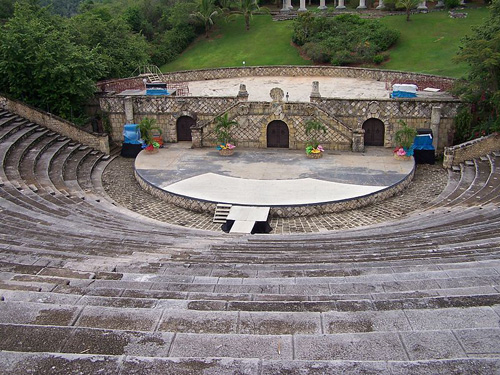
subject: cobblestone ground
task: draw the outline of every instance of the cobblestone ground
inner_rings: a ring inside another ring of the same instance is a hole
[[[374,224],[399,218],[420,209],[438,196],[445,187],[448,179],[446,171],[440,165],[418,165],[414,179],[408,188],[401,193],[380,203],[365,207],[360,209],[316,216],[292,218],[272,218],[270,224],[275,234],[308,233],[331,230],[339,230]],[[107,193],[116,203],[145,216],[161,221],[180,226],[215,231],[220,231],[220,225],[212,223],[213,215],[189,211],[165,202],[143,190],[134,178],[133,171],[133,159],[118,157],[111,162],[103,173],[102,182]]]

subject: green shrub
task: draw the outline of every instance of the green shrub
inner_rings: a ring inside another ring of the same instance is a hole
[[[322,63],[328,61],[335,65],[343,65],[374,62],[375,56],[390,48],[398,39],[399,33],[386,27],[376,20],[361,19],[358,15],[345,14],[333,18],[317,17],[308,12],[299,16],[294,22],[294,31],[292,39],[298,45],[303,46],[303,52],[312,60],[317,63]],[[376,60],[382,62],[385,58],[376,57]]]
[[[459,6],[460,5],[460,1],[458,0],[444,0],[445,6],[448,8],[455,8]]]
[[[385,59],[386,58],[382,55],[380,54],[373,56],[373,62],[378,65],[379,64],[381,64]]]

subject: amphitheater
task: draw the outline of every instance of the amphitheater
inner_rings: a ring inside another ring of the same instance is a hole
[[[317,218],[279,218],[271,223],[283,234],[255,235],[228,235],[218,230],[208,214],[192,212],[159,201],[140,189],[133,175],[132,161],[115,156],[102,137],[66,129],[63,121],[5,99],[0,110],[0,213],[2,219],[0,257],[0,371],[5,374],[291,374],[500,374],[500,231],[500,153],[493,150],[499,139],[497,134],[460,147],[445,150],[448,170],[435,166],[417,166],[413,183],[402,194],[371,206]]]

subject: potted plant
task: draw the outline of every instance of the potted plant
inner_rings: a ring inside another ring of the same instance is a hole
[[[412,146],[414,141],[415,136],[417,135],[417,131],[414,129],[409,127],[404,120],[398,120],[402,127],[397,131],[395,133],[394,139],[396,144],[398,145],[394,151],[394,157],[400,159],[405,160],[410,159],[413,155],[413,150]]]
[[[161,128],[155,126],[157,120],[148,118],[145,118],[138,124],[141,135],[141,139],[143,140],[143,146],[146,152],[151,153],[157,153],[160,146],[160,143],[155,140],[155,136],[161,136],[162,132]]]
[[[310,137],[310,138],[306,146],[306,156],[310,158],[317,159],[321,158],[324,150],[317,139],[321,132],[326,134],[327,127],[320,122],[315,120],[308,120],[305,125],[305,131],[306,135]]]
[[[217,150],[219,150],[219,154],[223,156],[229,156],[233,154],[235,146],[231,142],[231,131],[232,127],[239,124],[233,120],[229,120],[227,112],[224,115],[216,117],[215,121],[216,121],[215,125],[214,132],[217,138]]]

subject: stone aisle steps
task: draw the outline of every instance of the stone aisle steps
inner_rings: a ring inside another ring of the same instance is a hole
[[[122,373],[169,373],[182,374],[214,373],[277,374],[359,373],[365,371],[390,374],[427,373],[494,373],[500,371],[498,344],[500,336],[500,261],[498,156],[478,159],[474,165],[463,164],[461,174],[450,173],[449,184],[437,198],[419,212],[396,221],[347,231],[289,236],[234,236],[179,228],[151,220],[114,205],[104,191],[100,177],[109,162],[98,153],[0,111],[0,151],[1,167],[0,234],[0,337],[0,372],[90,373],[102,367]]]

